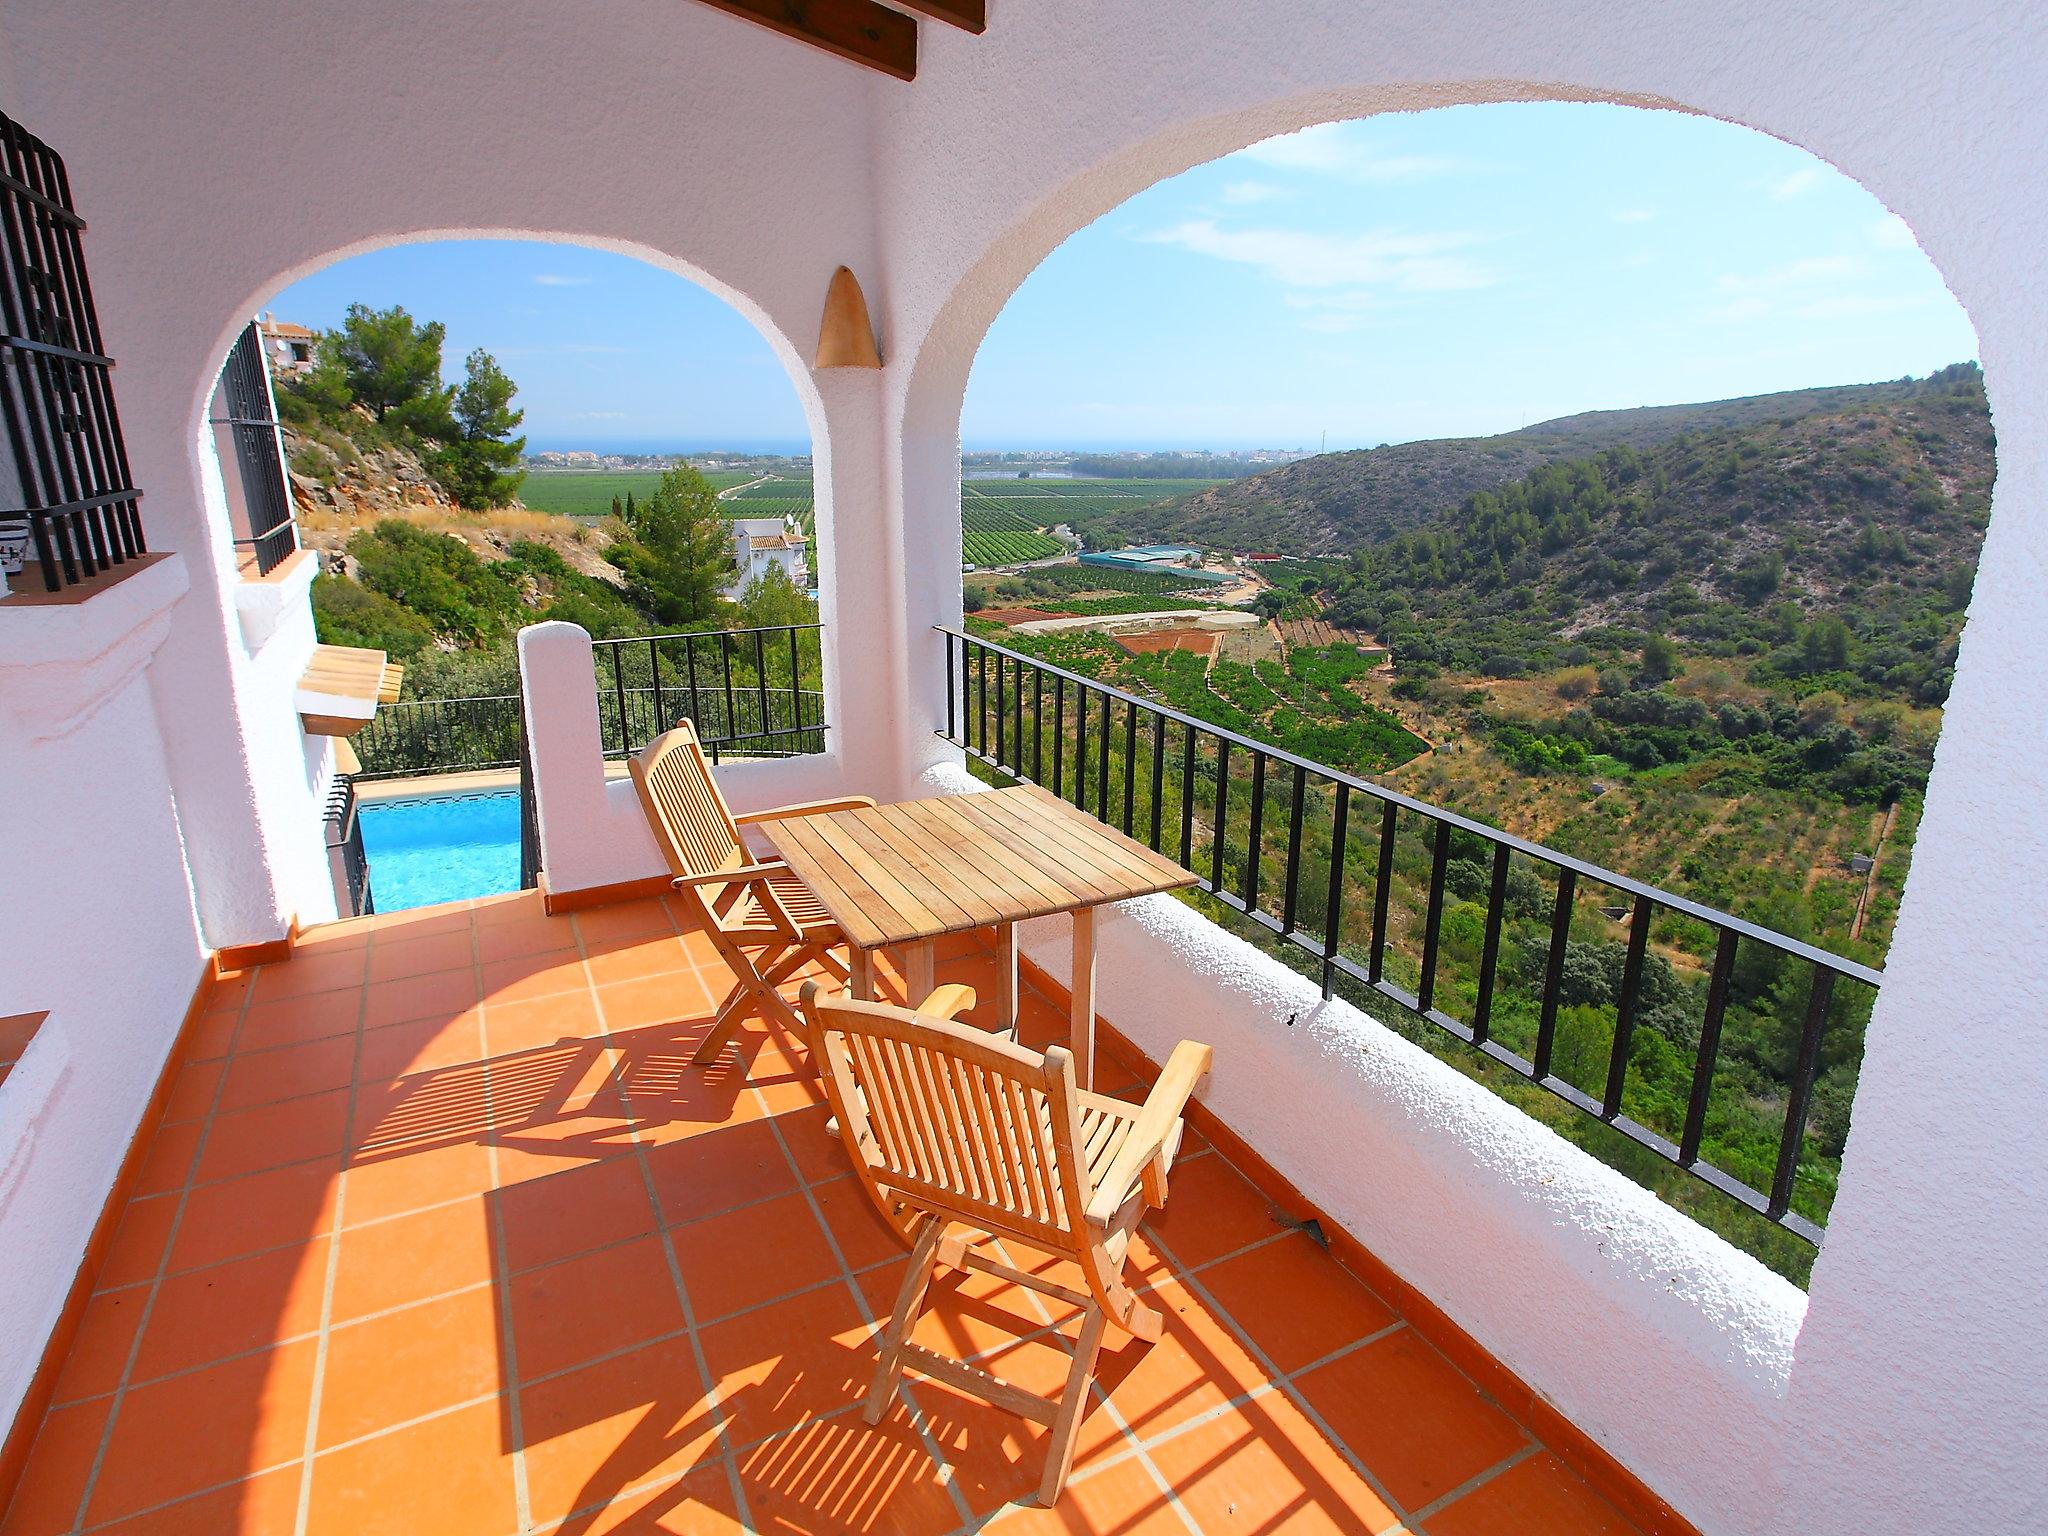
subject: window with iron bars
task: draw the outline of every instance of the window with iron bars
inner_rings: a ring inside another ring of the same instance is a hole
[[[111,384],[112,359],[107,353],[93,304],[80,238],[85,225],[74,209],[63,161],[54,150],[6,116],[0,114],[0,414],[6,418],[0,441],[0,568],[54,592],[109,575],[146,553],[142,525]]]

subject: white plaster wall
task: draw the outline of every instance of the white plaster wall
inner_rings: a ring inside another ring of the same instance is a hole
[[[1754,1405],[1756,1371],[1783,1371],[1771,1287],[1723,1264],[1697,1310],[1735,1327],[1720,1354],[1596,1263],[1579,1222],[1608,1211],[1642,1225],[1623,1246],[1647,1274],[1670,1234],[1583,1167],[1570,1172],[1586,1203],[1561,1212],[1469,1101],[1399,1062],[1358,1072],[1357,1087],[1429,1150],[1353,1171],[1385,1186],[1366,1239],[1403,1274],[1442,1276],[1436,1300],[1709,1532],[2036,1528],[2041,1511],[2048,1318],[2040,1306],[2043,1060],[2033,1045],[2048,986],[2041,946],[2044,726],[2035,660],[2048,645],[2040,500],[2048,461],[2048,382],[2039,258],[2048,217],[2039,96],[2048,26],[2003,0],[1632,3],[1628,0],[1461,0],[1429,8],[1352,0],[997,0],[986,37],[924,27],[922,78],[903,87],[676,0],[426,7],[381,0],[341,8],[231,0],[151,10],[100,0],[7,0],[0,63],[11,109],[64,150],[93,228],[88,244],[154,540],[198,554],[212,540],[193,461],[200,401],[240,319],[288,277],[363,244],[446,230],[559,233],[652,256],[736,299],[791,366],[816,439],[835,766],[846,788],[902,795],[939,760],[940,654],[928,626],[958,618],[958,407],[979,337],[1015,286],[1061,237],[1152,180],[1271,132],[1361,112],[1530,95],[1678,103],[1787,137],[1856,175],[1914,227],[1977,324],[2001,450],[1994,518],[1916,861],[1880,1002],[1838,1203],[1775,1420]],[[202,581],[173,638],[184,694],[162,707],[189,831],[204,860],[223,859],[252,821],[253,764],[216,760],[240,715],[219,590]],[[810,377],[800,363],[830,270],[843,261],[863,280],[887,367]],[[1449,1273],[1437,1240],[1397,1214],[1456,1190],[1502,1246],[1471,1272]],[[269,856],[203,872],[201,887],[237,892],[229,916],[276,922],[283,906]],[[307,81],[288,116],[240,88],[258,62]],[[1317,1041],[1371,1040],[1337,1015]],[[1265,1034],[1230,1037],[1251,1073]],[[805,211],[800,237],[763,205]],[[1283,1126],[1242,1126],[1292,1148]]]
[[[0,1014],[48,1010],[51,1016],[0,1098],[0,1421],[12,1418],[66,1294],[87,1239],[199,980],[205,956],[193,908],[166,761],[144,672],[168,635],[171,608],[186,587],[183,566],[164,562],[77,608],[18,610],[0,615],[0,931],[7,939],[0,975]]]

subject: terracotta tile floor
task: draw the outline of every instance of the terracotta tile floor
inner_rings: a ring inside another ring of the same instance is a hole
[[[757,1025],[712,1069],[685,1061],[726,981],[708,947],[656,899],[550,919],[528,895],[362,920],[309,932],[294,959],[225,980],[201,1024],[4,1526],[4,1536],[100,1531],[262,1536],[509,1536],[525,1532],[1396,1531],[1452,1536],[1626,1532],[1626,1521],[1196,1137],[1176,1169],[1168,1213],[1147,1228],[1132,1263],[1168,1320],[1163,1340],[1106,1349],[1068,1493],[1052,1512],[1031,1507],[1044,1431],[926,1381],[875,1430],[856,1411],[904,1256],[852,1183],[795,1039]],[[989,1277],[950,1275],[920,1336],[1042,1391],[1065,1363],[1051,1336],[1070,1319]],[[987,983],[987,951],[970,937],[942,957],[942,979]],[[1062,1029],[1062,1005],[1026,991],[1025,1038],[1041,1042]],[[1103,1087],[1137,1090],[1108,1062]]]

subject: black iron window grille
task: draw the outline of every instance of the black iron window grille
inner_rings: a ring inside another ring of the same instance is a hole
[[[145,551],[142,523],[111,387],[112,358],[107,355],[94,308],[79,236],[86,226],[74,210],[63,161],[52,149],[5,116],[0,116],[0,414],[6,415],[6,460],[0,463],[0,541],[25,543],[48,592],[79,583],[131,561]]]
[[[226,428],[231,439],[249,532],[233,540],[235,547],[252,549],[258,576],[269,574],[299,548],[294,509],[285,472],[275,406],[258,322],[251,322],[239,336],[223,369],[221,395],[228,414],[212,419],[215,426]]]
[[[1340,980],[1393,1003],[1809,1243],[1820,1244],[1823,1212],[1801,1164],[1825,1051],[1857,1003],[1867,1007],[1883,978],[1865,965],[958,630],[942,628],[946,691],[944,738],[1004,776],[1036,782],[1183,865],[1212,899],[1303,962],[1328,997]],[[1726,1019],[1760,968],[1768,968],[1784,1032],[1784,1088],[1774,1156],[1745,1169],[1719,1168],[1704,1156]],[[1650,955],[1654,929],[1660,950],[1689,945],[1706,973],[1698,1010],[1676,1031],[1691,1058],[1684,1103],[1643,1103],[1630,1072],[1632,1054],[1674,1001],[1649,995],[1664,967]],[[1613,1022],[1590,1032],[1575,989],[1585,950],[1573,942],[1573,920],[1591,921],[1590,904],[1605,928],[1625,931],[1607,987]]]

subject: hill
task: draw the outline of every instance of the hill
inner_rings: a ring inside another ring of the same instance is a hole
[[[1729,425],[1691,430],[1643,450],[1624,445],[1550,463],[1360,550],[1322,584],[1332,621],[1372,630],[1392,643],[1400,660],[1489,670],[1500,676],[1564,661],[1576,649],[1633,649],[1643,633],[1676,638],[1709,655],[1765,657],[1782,676],[1845,671],[1861,684],[1921,704],[1938,704],[1946,691],[1945,668],[1980,549],[1993,479],[1993,437],[1978,370],[1964,365],[1834,410],[1790,415],[1727,410]]]
[[[1175,502],[1113,517],[1094,530],[1106,541],[1161,539],[1306,556],[1338,555],[1409,530],[1481,491],[1496,490],[1549,463],[1625,446],[1642,452],[1686,435],[1783,427],[1811,418],[1890,413],[1911,408],[1929,389],[1928,381],[1904,381],[1792,391],[1712,402],[1584,413],[1539,423],[1506,435],[1413,442],[1309,458]]]

